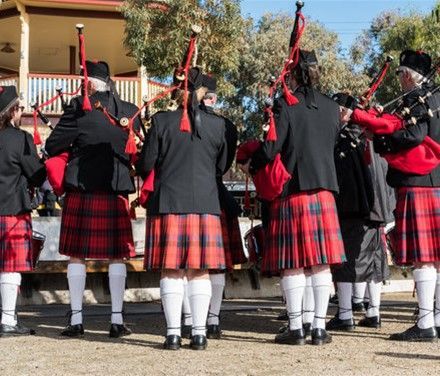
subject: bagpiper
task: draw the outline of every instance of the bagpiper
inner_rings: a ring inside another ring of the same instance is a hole
[[[137,112],[138,108],[132,104],[121,100],[111,89],[109,65],[102,61],[87,61],[88,84],[85,95],[73,98],[54,130],[46,141],[45,149],[51,157],[69,151],[69,160],[66,168],[64,182],[66,193],[62,214],[59,250],[61,254],[70,257],[67,273],[71,303],[70,322],[60,335],[71,337],[76,337],[84,335],[83,318],[83,297],[86,279],[86,259],[109,260],[109,283],[112,305],[110,337],[118,337],[130,334],[130,330],[123,323],[123,301],[127,272],[124,260],[135,255],[131,223],[129,213],[128,194],[135,192],[130,157],[126,152],[128,133],[119,123],[124,118],[128,118]],[[86,95],[92,106],[91,110],[85,109],[84,102]],[[140,119],[136,118],[134,126],[140,128]]]
[[[46,177],[46,172],[44,166],[39,157],[31,135],[20,129],[20,121],[24,108],[20,104],[15,86],[0,86],[0,243],[0,291],[2,307],[1,316],[0,337],[35,334],[33,330],[18,323],[16,313],[16,305],[18,293],[21,282],[21,272],[33,271],[32,225],[31,216],[31,202],[29,190],[31,186],[38,187],[43,183]]]

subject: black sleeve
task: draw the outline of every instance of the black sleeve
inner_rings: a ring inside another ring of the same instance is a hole
[[[396,153],[400,151],[412,148],[420,145],[428,134],[428,124],[425,122],[421,122],[415,125],[411,125],[404,129],[399,130],[390,135],[380,136],[375,136],[374,141],[374,148],[376,152],[381,153]]]
[[[82,114],[79,102],[74,98],[66,109],[60,120],[46,141],[45,148],[46,152],[51,156],[57,155],[69,149],[76,138],[78,134],[77,120]]]
[[[288,134],[289,124],[289,117],[287,111],[287,106],[282,104],[277,104],[274,109],[274,116],[276,128],[277,140],[275,141],[267,141],[263,142],[261,146],[254,154],[251,160],[250,166],[250,170],[252,173],[264,167],[273,160],[277,154],[281,151]]]
[[[33,142],[32,136],[28,133],[24,132],[24,141],[23,154],[22,152],[20,163],[23,174],[32,186],[38,187],[42,185],[46,178],[46,171],[45,166],[42,162],[38,155],[37,150]]]
[[[143,146],[138,160],[135,167],[138,174],[144,179],[154,168],[159,155],[159,143],[158,126],[156,122],[154,115],[152,119],[152,124],[149,130]]]
[[[228,156],[228,146],[227,141],[225,135],[223,135],[223,139],[219,149],[219,153],[217,159],[216,168],[217,166],[217,171],[222,171],[227,172],[226,168]]]
[[[236,151],[237,147],[238,135],[237,128],[229,119],[225,118],[225,134],[227,146],[227,156],[225,169],[223,171],[223,175],[230,169],[235,158]]]

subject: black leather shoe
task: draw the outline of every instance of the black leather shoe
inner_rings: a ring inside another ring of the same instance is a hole
[[[124,324],[114,324],[112,323],[110,327],[109,333],[109,337],[114,338],[118,338],[123,336],[127,336],[131,334],[133,332]]]
[[[60,334],[61,336],[72,337],[80,337],[84,335],[84,329],[82,324],[77,324],[75,325],[68,325]]]
[[[282,344],[301,345],[305,345],[306,342],[305,339],[304,329],[300,328],[302,329],[292,330],[288,329],[283,332],[276,335],[275,339],[275,343]]]
[[[363,302],[357,303],[352,302],[352,311],[355,312],[365,312],[365,307]]]
[[[365,317],[358,322],[358,326],[364,327],[375,328],[380,328],[381,326],[381,320],[379,316],[376,316],[372,317]]]
[[[389,338],[391,340],[401,341],[416,342],[436,342],[438,339],[438,335],[435,327],[425,329],[421,329],[416,325],[401,333],[396,333],[392,334]]]
[[[207,338],[212,339],[220,339],[221,337],[221,333],[220,326],[218,325],[208,325],[207,328]]]
[[[312,324],[310,323],[304,323],[303,325],[304,333],[306,337],[310,336],[312,332]]]
[[[344,320],[341,320],[338,316],[334,316],[326,325],[326,329],[328,330],[347,331],[353,331],[355,328],[355,326],[353,318]]]
[[[327,344],[332,342],[332,338],[330,334],[327,333],[325,329],[316,328],[312,330],[312,345],[322,345]]]
[[[277,320],[280,321],[287,321],[288,319],[288,315],[287,310],[284,310],[278,315]]]
[[[35,331],[32,329],[26,327],[19,324],[12,326],[4,324],[1,324],[0,329],[0,337],[16,336],[25,335],[35,335]]]
[[[190,347],[194,350],[205,350],[207,346],[207,337],[203,335],[195,335],[191,337]]]
[[[163,348],[167,350],[179,350],[181,346],[181,337],[177,335],[168,335],[163,345]]]
[[[182,325],[181,330],[181,337],[187,339],[191,339],[192,331],[192,326],[190,325]]]

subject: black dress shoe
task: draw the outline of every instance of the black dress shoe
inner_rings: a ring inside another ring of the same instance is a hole
[[[327,330],[348,331],[353,331],[355,328],[355,326],[353,318],[349,319],[342,320],[336,315],[326,324],[326,328]]]
[[[416,342],[436,342],[438,339],[438,335],[435,327],[425,329],[421,329],[416,325],[401,333],[396,333],[392,334],[389,338],[391,340],[401,341]]]
[[[82,324],[77,324],[75,325],[68,325],[60,334],[61,336],[72,337],[79,337],[84,335],[84,329]]]
[[[16,336],[25,335],[35,335],[35,331],[32,329],[26,327],[19,324],[12,326],[4,324],[1,324],[0,329],[0,337]]]
[[[203,335],[195,335],[191,337],[190,347],[194,350],[205,350],[207,346],[207,337]]]
[[[207,328],[207,338],[212,339],[220,339],[221,337],[221,333],[220,326],[218,325],[208,325]]]
[[[192,331],[192,326],[190,325],[182,325],[181,330],[181,337],[187,339],[191,339]]]
[[[300,328],[302,329],[292,330],[288,329],[283,332],[276,335],[275,339],[275,343],[282,344],[301,345],[305,345],[306,342],[305,339],[304,329]]]
[[[365,312],[365,307],[363,302],[356,303],[352,302],[352,311],[355,312]]]
[[[288,319],[288,315],[287,310],[284,310],[278,315],[277,320],[280,321],[287,321]]]
[[[124,324],[114,324],[112,323],[110,327],[109,333],[109,337],[114,338],[118,338],[124,336],[130,335],[133,332]]]
[[[312,332],[312,324],[310,323],[304,323],[303,325],[304,333],[306,337],[310,336]]]
[[[286,325],[281,326],[278,331],[278,333],[282,333],[288,330],[289,329],[289,325],[288,324],[284,324]]]
[[[375,328],[380,328],[381,326],[381,320],[379,316],[376,316],[372,317],[365,317],[358,322],[358,326],[364,327]]]
[[[163,345],[163,348],[167,350],[179,350],[181,346],[181,337],[177,335],[168,335]]]
[[[332,338],[330,334],[327,333],[325,329],[316,328],[312,330],[312,345],[322,345],[327,344],[332,342]]]

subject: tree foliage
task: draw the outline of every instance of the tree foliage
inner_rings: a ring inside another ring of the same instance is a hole
[[[168,78],[182,59],[191,33],[191,26],[195,24],[201,26],[203,30],[199,38],[196,64],[202,67],[205,71],[216,75],[219,79],[220,92],[224,94],[230,94],[234,88],[228,83],[227,76],[237,71],[239,60],[239,47],[242,42],[242,32],[244,23],[240,13],[240,0],[206,0],[202,1],[192,0],[172,0],[157,2],[142,0],[126,0],[123,6],[122,11],[126,19],[125,44],[139,65],[144,65],[149,75],[159,78]],[[167,10],[151,6],[151,3],[165,3]]]

